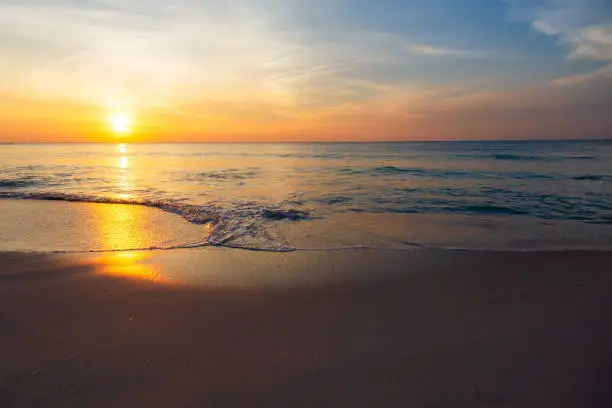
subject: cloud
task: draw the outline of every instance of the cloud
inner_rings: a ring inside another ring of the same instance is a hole
[[[207,100],[222,103],[254,103],[290,109],[315,106],[332,106],[372,95],[378,85],[395,85],[420,79],[413,72],[428,73],[417,65],[432,56],[472,59],[495,58],[494,53],[422,44],[409,45],[405,34],[364,27],[355,27],[336,21],[313,21],[300,19],[296,11],[306,14],[312,9],[341,7],[321,0],[273,0],[229,2],[185,0],[169,2],[154,0],[146,2],[131,0],[0,0],[0,47],[10,58],[0,68],[0,76],[11,77],[12,81],[0,81],[0,92],[45,99],[79,100],[102,105],[124,104],[160,106],[186,104]],[[416,58],[406,58],[409,52]]]
[[[534,31],[557,38],[560,44],[568,49],[567,58],[571,60],[588,60],[603,65],[590,71],[558,77],[546,83],[522,89],[503,95],[496,95],[488,98],[492,106],[502,104],[510,118],[513,112],[519,116],[525,133],[539,131],[539,135],[554,134],[554,128],[559,136],[574,137],[612,136],[612,122],[607,111],[612,104],[612,3],[608,0],[506,0],[510,7],[510,20],[517,22],[528,22]],[[487,107],[482,105],[483,112],[488,112]],[[521,103],[526,107],[521,109]]]
[[[479,59],[494,58],[499,58],[500,56],[492,52],[479,50],[457,49],[443,47],[425,44],[411,44],[407,46],[407,50],[410,54],[417,55],[435,57],[444,57],[467,58]]]
[[[585,59],[612,62],[612,3],[607,0],[559,0],[537,1],[516,1],[510,1],[511,9],[511,16],[513,20],[526,21],[530,23],[533,29],[546,35],[558,37],[560,43],[571,49],[568,55],[569,59]]]
[[[603,131],[608,115],[600,112],[610,99],[605,93],[610,90],[610,21],[604,11],[607,0],[553,0],[546,2],[512,0],[514,19],[527,22],[540,33],[558,38],[568,49],[568,57],[601,61],[608,66],[585,73],[564,76],[538,85],[501,90],[506,85],[491,82],[485,75],[513,76],[509,55],[474,42],[463,48],[441,31],[434,36],[387,29],[384,21],[356,26],[338,19],[353,5],[351,0],[332,2],[321,0],[271,0],[224,2],[215,0],[141,0],[0,0],[0,50],[5,58],[0,61],[0,96],[3,101],[21,101],[0,109],[0,124],[5,125],[19,107],[24,122],[35,115],[47,123],[56,119],[64,106],[88,106],[94,117],[99,109],[127,106],[152,112],[148,121],[152,134],[156,127],[195,138],[206,133],[256,132],[294,138],[329,140],[338,135],[348,139],[510,137],[521,135],[576,135],[581,131]],[[583,4],[600,4],[597,13]],[[319,17],[302,17],[314,10]]]
[[[381,135],[388,140],[423,139],[519,139],[592,138],[612,136],[612,121],[608,110],[612,103],[612,64],[583,74],[561,76],[551,81],[509,89],[475,91],[469,87],[453,86],[406,86],[385,90],[375,98],[358,105],[346,106],[327,113],[327,123],[335,123],[330,129],[340,135],[352,135],[366,139],[371,135]]]
[[[557,87],[565,87],[579,85],[581,84],[595,82],[599,80],[608,80],[612,81],[612,65],[608,65],[603,67],[587,73],[581,74],[572,75],[564,77],[556,78],[550,82],[551,85]]]
[[[134,105],[164,105],[203,99],[213,99],[223,102],[251,102],[291,104],[295,88],[314,78],[321,80],[343,69],[337,58],[322,59],[290,34],[277,31],[275,13],[254,8],[246,1],[232,7],[212,1],[175,3],[172,7],[156,1],[148,2],[146,8],[137,2],[58,1],[46,3],[25,1],[18,3],[0,3],[0,48],[10,48],[10,62],[0,67],[4,77],[11,77],[12,81],[1,81],[4,91],[40,98],[55,98],[86,101],[101,104],[130,103]]]

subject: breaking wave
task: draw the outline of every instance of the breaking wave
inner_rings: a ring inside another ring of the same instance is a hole
[[[0,192],[0,198],[7,199],[19,199],[87,203],[136,205],[154,208],[170,213],[178,215],[188,222],[194,224],[209,225],[208,233],[199,241],[166,248],[134,248],[130,250],[147,249],[164,249],[187,248],[206,246],[219,246],[255,250],[281,252],[286,252],[296,250],[283,241],[267,226],[265,222],[282,220],[297,221],[310,218],[309,212],[278,206],[265,205],[253,202],[237,202],[231,207],[223,206],[212,203],[204,205],[185,204],[179,201],[126,199],[77,194],[42,192],[31,193],[25,192]]]

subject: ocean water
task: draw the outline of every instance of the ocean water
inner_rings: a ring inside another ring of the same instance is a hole
[[[14,200],[46,200],[140,205],[179,215],[188,223],[204,226],[202,240],[185,242],[190,245],[214,245],[263,250],[327,249],[361,246],[403,247],[440,246],[460,248],[533,249],[567,248],[584,249],[612,249],[612,141],[463,142],[303,144],[0,144],[0,198]]]

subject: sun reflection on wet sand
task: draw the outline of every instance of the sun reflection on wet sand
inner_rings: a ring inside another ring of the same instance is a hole
[[[146,210],[137,206],[123,205],[105,205],[93,207],[92,215],[97,236],[103,247],[110,250],[119,250],[149,248],[152,244],[152,240],[150,228],[150,219]]]
[[[93,263],[99,272],[106,275],[119,276],[167,284],[177,282],[163,274],[162,268],[149,261],[153,256],[152,252],[144,250],[165,247],[167,239],[171,241],[173,230],[168,230],[162,235],[154,229],[152,225],[159,225],[152,210],[134,205],[98,205],[92,207],[91,218],[93,222],[92,234],[96,235],[94,239],[100,243],[99,247],[103,248],[109,251],[93,258]]]
[[[106,248],[113,250],[119,250],[141,248],[147,248],[151,243],[147,228],[147,219],[139,216],[142,212],[137,206],[112,205],[96,207],[96,211],[93,215],[96,220],[96,232]],[[163,283],[169,283],[169,279],[160,274],[157,269],[146,263],[146,260],[152,256],[144,252],[134,251],[107,252],[94,259],[94,264],[101,266],[100,272],[106,275],[121,276]]]
[[[152,257],[151,253],[130,251],[128,252],[114,252],[106,253],[94,259],[93,263],[99,267],[98,271],[105,275],[124,277],[132,279],[144,280],[156,283],[165,284],[170,284],[175,283],[175,281],[163,275],[158,267],[154,267],[146,262]]]

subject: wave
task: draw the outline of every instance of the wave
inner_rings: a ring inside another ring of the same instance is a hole
[[[353,206],[346,211],[354,212],[415,214],[443,214],[487,216],[527,216],[544,220],[577,221],[589,224],[610,224],[612,209],[609,192],[592,192],[573,195],[565,194],[553,194],[542,191],[530,191],[513,188],[499,188],[483,186],[479,188],[470,188],[400,187],[389,190],[383,195],[374,197],[364,196],[354,202]]]
[[[254,168],[236,169],[233,168],[221,170],[208,172],[203,172],[188,176],[184,177],[184,181],[193,181],[216,180],[222,181],[227,180],[241,180],[253,178],[259,175],[259,168]]]
[[[382,176],[393,177],[409,176],[412,177],[438,179],[490,180],[522,180],[545,181],[607,181],[612,179],[611,175],[579,175],[560,173],[520,172],[508,172],[454,169],[441,169],[418,167],[377,166],[369,168],[349,167],[345,167],[335,170],[343,174],[376,177]]]
[[[573,180],[580,181],[598,181],[610,179],[609,178],[608,176],[598,175],[583,175],[581,176],[577,176],[573,178]]]
[[[558,174],[551,174],[520,172],[499,172],[453,169],[436,169],[417,167],[380,166],[372,168],[358,168],[346,167],[339,169],[339,172],[346,174],[355,175],[384,176],[400,176],[405,175],[422,178],[447,179],[465,179],[488,180],[505,180],[509,179],[526,180],[553,180],[570,178],[569,176]]]
[[[549,162],[556,162],[576,160],[597,160],[597,157],[593,156],[558,156],[550,155],[552,156],[530,155],[502,153],[494,153],[492,154],[456,154],[451,156],[452,158],[463,159],[489,160],[504,161]]]
[[[495,160],[506,161],[533,161],[550,162],[554,162],[574,160],[595,160],[598,158],[594,156],[540,156],[530,155],[508,154],[490,154],[487,158]]]
[[[466,170],[440,169],[430,169],[417,167],[378,166],[380,167],[368,168],[344,167],[337,170],[341,173],[353,175],[387,176],[404,175],[410,175],[418,177],[428,177],[449,178],[458,177],[456,178],[475,177],[494,177],[494,175],[489,175],[485,173],[477,173]]]
[[[33,186],[39,184],[36,180],[30,179],[0,179],[0,187],[9,188],[21,188]]]
[[[353,201],[354,200],[350,197],[340,196],[328,196],[330,197],[326,197],[318,199],[315,201],[318,203],[326,205],[336,205],[349,203]]]
[[[203,235],[201,239],[172,246],[161,246],[142,248],[124,248],[116,250],[70,251],[53,251],[57,253],[89,253],[135,251],[158,251],[207,247],[222,247],[253,251],[278,252],[309,251],[332,251],[378,249],[391,250],[414,249],[475,250],[498,250],[523,251],[532,249],[514,248],[463,248],[440,245],[431,245],[425,242],[398,242],[391,246],[354,245],[348,246],[310,247],[294,247],[279,237],[270,226],[278,220],[295,221],[307,220],[313,218],[308,212],[284,206],[265,205],[261,203],[247,202],[236,202],[230,207],[215,204],[197,205],[187,204],[177,201],[123,199],[63,193],[48,193],[4,192],[0,191],[0,198],[11,199],[22,199],[111,204],[138,205],[155,208],[181,216],[188,222],[196,224],[207,224],[210,228],[203,228]],[[368,209],[354,209],[358,212],[421,213],[438,213],[495,216],[533,216],[543,219],[569,219],[595,224],[607,225],[612,224],[611,208],[604,200],[600,200],[601,212],[595,212],[594,208],[585,208],[583,204],[566,197],[542,197],[539,206],[525,197],[506,198],[508,205],[488,203],[467,203],[463,200],[448,200],[428,198],[424,197],[411,200],[380,200],[392,206],[388,206]],[[545,210],[544,203],[551,200],[556,210]],[[489,195],[493,191],[483,191],[482,195]],[[511,192],[496,192],[507,196]],[[566,207],[558,207],[559,202]]]
[[[600,246],[588,248],[577,246],[571,246],[555,245],[543,247],[495,247],[465,246],[424,243],[405,241],[393,246],[387,246],[360,244],[352,245],[321,247],[314,247],[282,248],[275,250],[227,245],[223,247],[248,251],[261,252],[287,253],[294,252],[338,252],[361,251],[437,251],[502,253],[541,253],[572,252],[612,252],[609,246]],[[11,253],[38,254],[93,254],[139,252],[166,251],[185,249],[194,249],[212,246],[208,244],[186,244],[174,246],[124,249],[88,250],[22,251],[7,251]]]
[[[549,157],[537,156],[520,155],[506,154],[492,154],[486,157],[494,160],[507,161],[547,161],[550,159]]]
[[[528,212],[513,208],[505,206],[500,205],[484,204],[475,204],[473,205],[468,205],[455,207],[453,210],[460,213],[472,213],[482,215],[528,215]]]
[[[214,246],[278,252],[285,252],[295,250],[275,235],[273,231],[267,227],[266,222],[283,220],[296,221],[309,219],[310,214],[306,211],[252,202],[235,202],[229,207],[211,203],[204,205],[186,204],[180,201],[162,200],[127,199],[78,194],[50,192],[0,192],[0,198],[7,199],[20,199],[104,204],[113,204],[136,205],[154,208],[170,213],[178,215],[188,222],[195,224],[210,224],[209,233],[198,242],[186,244],[187,247]],[[148,249],[173,249],[185,246],[166,248],[145,248]]]

